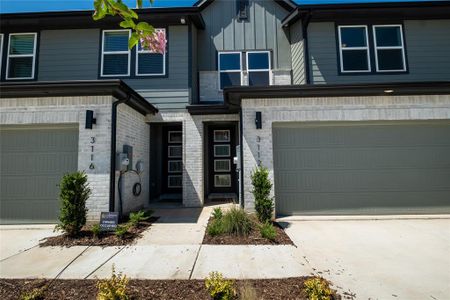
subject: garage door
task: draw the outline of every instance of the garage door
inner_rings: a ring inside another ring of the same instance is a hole
[[[276,208],[278,215],[328,215],[446,213],[450,213],[450,122],[424,123],[379,123],[373,124],[352,122],[354,123],[326,123],[326,125],[289,123],[274,124],[273,131]]]
[[[17,127],[7,127],[1,126],[0,131],[0,183],[1,187],[0,194],[0,224],[38,223],[54,223],[57,219],[59,207],[58,194],[58,184],[63,174],[77,170],[78,136],[78,128],[74,126],[48,127],[23,126]]]

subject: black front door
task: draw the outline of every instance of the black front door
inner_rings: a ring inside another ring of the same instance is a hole
[[[236,126],[232,124],[230,125],[209,125],[208,129],[208,189],[209,193],[236,193],[237,187],[237,176],[235,163],[233,163],[233,159],[236,155]]]

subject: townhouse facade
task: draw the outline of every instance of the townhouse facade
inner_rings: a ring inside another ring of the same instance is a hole
[[[58,182],[64,173],[79,170],[87,172],[92,195],[87,204],[89,220],[98,220],[102,211],[116,211],[124,214],[150,205],[163,204],[199,207],[214,201],[233,201],[251,211],[254,207],[250,174],[259,165],[267,166],[273,185],[276,215],[338,215],[433,214],[450,212],[450,2],[428,2],[322,5],[298,5],[288,0],[201,0],[192,7],[137,9],[141,20],[147,21],[167,36],[166,54],[153,53],[139,47],[128,49],[130,31],[119,28],[117,18],[94,22],[91,11],[1,14],[0,57],[1,224],[55,222],[58,214]]]

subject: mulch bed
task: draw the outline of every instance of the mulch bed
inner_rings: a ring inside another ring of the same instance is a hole
[[[272,223],[276,230],[277,234],[275,240],[270,240],[262,237],[258,228],[261,224],[257,221],[253,219],[253,228],[248,236],[240,236],[225,234],[214,236],[209,236],[206,230],[202,244],[225,245],[295,245],[278,223],[274,222]],[[213,218],[211,217],[208,222],[208,226],[212,222]]]
[[[203,280],[130,280],[128,287],[129,294],[131,299],[211,299],[205,288]],[[256,292],[256,299],[308,299],[303,289],[303,282],[309,277],[300,277],[296,278],[236,281],[236,285],[238,294],[243,286],[252,286]],[[96,280],[56,280],[50,286],[44,295],[44,299],[53,300],[65,299],[69,300],[90,299],[95,299],[97,293]],[[8,300],[11,299],[20,299],[22,294],[43,286],[50,282],[45,280],[28,280],[0,279],[0,299]],[[340,295],[335,295],[332,300],[341,299]]]
[[[40,243],[39,247],[60,246],[68,247],[77,246],[100,246],[104,247],[109,246],[115,246],[130,245],[142,236],[142,232],[149,228],[159,217],[152,217],[147,220],[139,222],[139,224],[130,228],[128,233],[127,233],[121,238],[117,237],[113,232],[102,232],[99,237],[94,237],[94,236],[89,227],[83,228],[78,237],[70,237],[64,234],[47,238]]]

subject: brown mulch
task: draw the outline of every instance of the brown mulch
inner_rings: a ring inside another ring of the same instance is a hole
[[[90,231],[90,227],[83,228],[79,235],[75,237],[70,237],[64,234],[52,237],[48,237],[39,244],[40,247],[59,246],[69,247],[76,246],[100,246],[104,247],[109,246],[117,246],[130,245],[142,236],[142,232],[149,228],[159,217],[152,217],[147,220],[139,222],[137,226],[130,227],[129,231],[121,238],[117,237],[113,232],[102,232],[99,237],[94,237],[93,233]]]
[[[128,287],[129,294],[131,299],[211,299],[205,288],[203,280],[130,280]],[[252,280],[240,280],[236,281],[236,287],[238,294],[241,294],[244,286],[252,286],[256,293],[256,299],[302,299],[306,300],[307,296],[303,290],[303,282],[309,277],[299,277],[295,278]],[[44,294],[44,299],[53,300],[65,299],[69,300],[88,299],[95,299],[97,293],[96,280],[55,280]],[[43,280],[30,280],[22,279],[18,280],[10,279],[0,279],[0,299],[8,300],[11,299],[20,299],[23,293],[31,291],[35,288],[40,288],[51,281]],[[340,295],[334,295],[333,300],[341,299]]]
[[[215,236],[209,236],[206,230],[202,244],[225,245],[295,245],[278,223],[272,222],[276,230],[277,234],[275,240],[270,240],[262,237],[260,233],[259,227],[262,224],[253,217],[253,226],[252,230],[248,236],[239,236],[235,235],[223,234]],[[208,220],[208,225],[213,221],[212,217]]]

